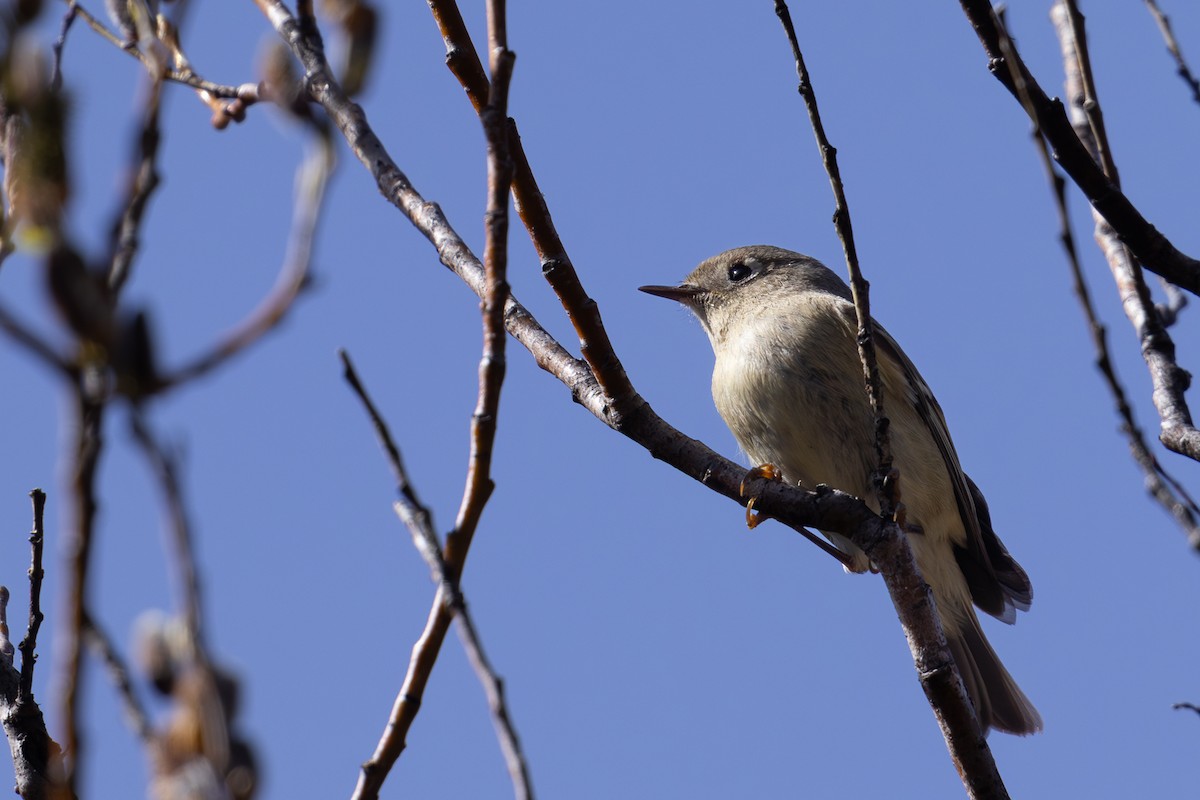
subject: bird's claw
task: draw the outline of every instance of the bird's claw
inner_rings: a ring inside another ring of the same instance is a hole
[[[760,465],[749,470],[744,477],[739,487],[739,494],[744,497],[746,493],[746,482],[757,479],[782,480],[782,473],[775,465],[769,463]],[[751,496],[746,505],[746,523],[748,528],[752,530],[768,518],[765,514],[755,513],[754,508],[757,496]]]

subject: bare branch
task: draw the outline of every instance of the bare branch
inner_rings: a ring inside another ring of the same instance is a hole
[[[1194,101],[1200,104],[1200,81],[1194,76],[1182,54],[1180,48],[1172,30],[1169,17],[1160,10],[1155,0],[1145,0],[1146,5],[1153,17],[1162,35],[1168,51],[1176,63],[1177,73],[1190,89]]]
[[[574,327],[581,346],[581,354],[595,376],[601,389],[619,410],[632,410],[643,402],[636,394],[604,328],[598,306],[585,290],[558,234],[523,148],[515,121],[509,119],[508,145],[513,161],[514,175],[512,189],[517,210],[541,259],[543,274],[555,292]],[[489,95],[489,83],[457,5],[453,0],[430,0],[429,4],[443,37],[447,52],[447,65],[461,84],[477,113],[484,113]]]
[[[1146,219],[1120,190],[1105,175],[1074,131],[1060,101],[1050,99],[1038,84],[1014,48],[1009,59],[1024,82],[1030,103],[1028,111],[1051,147],[1054,158],[1082,191],[1097,211],[1106,219],[1122,242],[1129,247],[1144,267],[1194,294],[1200,294],[1200,262],[1181,252]],[[1001,37],[990,0],[959,0],[986,53],[992,73],[1019,101],[1019,95],[1000,43]]]
[[[1170,449],[1200,462],[1200,432],[1193,426],[1185,395],[1191,376],[1176,363],[1174,343],[1158,315],[1138,262],[1103,216],[1094,210],[1096,225],[1095,237],[1109,264],[1122,301],[1123,308],[1138,336],[1154,388],[1152,397],[1161,421],[1160,440]],[[1071,102],[1070,110],[1078,138],[1096,158],[1109,151],[1104,135],[1103,125],[1096,122],[1099,117],[1099,106],[1086,50],[1076,44],[1084,39],[1082,16],[1072,2],[1060,2],[1053,7],[1052,14],[1062,50],[1067,85],[1066,93]],[[1116,186],[1118,179],[1113,166],[1109,177]]]
[[[948,646],[932,594],[920,574],[907,538],[899,533],[899,522],[903,517],[898,474],[892,466],[890,439],[873,339],[873,325],[869,308],[869,286],[859,267],[848,206],[834,148],[827,138],[811,81],[785,0],[775,0],[775,10],[787,34],[798,74],[799,87],[835,198],[834,222],[844,250],[858,323],[857,341],[866,390],[874,416],[877,465],[874,481],[883,519],[893,521],[889,524],[892,558],[889,564],[878,564],[903,625],[923,687],[937,719],[961,779],[971,798],[1008,798],[1007,793]],[[925,614],[912,614],[913,604],[901,599],[917,596]]]
[[[64,784],[70,795],[76,793],[84,750],[84,739],[81,722],[84,655],[82,642],[87,622],[91,553],[99,504],[96,489],[99,462],[103,449],[103,426],[106,404],[102,391],[104,379],[92,365],[81,372],[75,387],[74,431],[69,470],[72,525],[66,527],[64,550],[67,555],[66,608],[60,628],[61,655],[59,685],[57,692],[59,711],[62,721],[64,750],[66,754]]]
[[[440,547],[433,526],[431,513],[418,497],[405,468],[397,445],[386,422],[361,381],[349,355],[345,350],[338,350],[343,366],[343,376],[363,405],[372,423],[378,439],[386,454],[396,482],[397,493],[400,499],[395,512],[418,540],[417,547],[427,562],[426,549],[440,553]],[[436,580],[440,582],[444,579],[439,576]]]
[[[20,684],[17,703],[33,697],[33,675],[36,658],[37,637],[44,617],[41,607],[41,589],[44,576],[43,561],[44,539],[44,514],[46,495],[41,489],[35,489],[30,492],[33,508],[33,526],[29,539],[31,547],[31,565],[28,572],[30,587],[29,618],[26,633],[19,645],[21,656]]]
[[[206,80],[189,70],[167,70],[162,73],[161,79],[188,86],[200,92],[209,94],[215,97],[236,100],[251,101],[257,90],[256,84],[246,83],[237,86],[221,84]],[[135,46],[130,46],[75,0],[66,0],[69,4],[90,28],[117,48],[138,59],[153,75],[158,68],[153,57]]]
[[[899,499],[898,483],[892,466],[893,462],[888,431],[888,421],[883,403],[882,386],[875,351],[869,304],[869,285],[859,267],[850,214],[837,161],[837,150],[829,143],[820,115],[816,97],[786,2],[775,0],[775,12],[780,19],[790,44],[799,82],[798,91],[803,99],[835,200],[834,222],[845,256],[858,324],[857,340],[865,387],[874,417],[876,458],[878,466],[874,480],[882,514],[886,517],[895,516]]]
[[[8,741],[13,761],[15,784],[14,792],[27,800],[44,800],[63,797],[61,780],[63,764],[61,749],[49,736],[43,714],[31,692],[21,691],[22,675],[13,664],[15,651],[10,640],[7,619],[7,606],[10,596],[8,588],[0,585],[0,724]]]
[[[1195,519],[1200,512],[1187,494],[1159,463],[1151,451],[1137,422],[1123,385],[1118,376],[1108,348],[1107,330],[1095,310],[1080,261],[1067,207],[1064,178],[1056,172],[1047,144],[1038,131],[1034,129],[1032,136],[1051,186],[1059,222],[1060,238],[1071,271],[1074,291],[1081,306],[1096,355],[1096,365],[1107,385],[1111,394],[1134,460],[1142,470],[1148,491],[1175,519],[1193,543],[1200,542],[1200,530]],[[1014,82],[1024,103],[1030,102],[1019,75],[1014,75]],[[1098,125],[1094,115],[1089,125],[1092,130],[1103,130],[1102,123]],[[1067,23],[1074,31],[1079,23],[1067,17]],[[1003,45],[1007,47],[1007,32],[1001,27]],[[1172,487],[1178,490],[1178,497]]]
[[[426,631],[414,646],[408,672],[393,707],[387,727],[371,758],[363,764],[353,798],[375,798],[393,765],[405,748],[407,734],[418,713],[426,684],[434,666],[451,619],[457,617],[464,647],[485,691],[518,798],[532,797],[527,766],[508,712],[501,681],[485,656],[480,639],[458,584],[446,563],[433,527],[431,514],[419,499],[408,477],[398,450],[388,427],[358,376],[348,355],[341,350],[345,378],[366,409],[396,477],[399,499],[393,508],[409,530],[416,548],[429,567],[438,589]]]

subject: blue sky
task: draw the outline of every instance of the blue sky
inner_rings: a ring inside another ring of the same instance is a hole
[[[1051,197],[1020,108],[988,73],[983,52],[955,3],[916,12],[902,3],[793,4],[792,12],[842,169],[875,315],[903,345],[941,400],[963,464],[987,494],[997,530],[1035,582],[1034,608],[1012,628],[983,622],[993,643],[1047,721],[1036,738],[990,737],[1002,773],[1013,796],[1179,796],[1191,791],[1200,720],[1170,704],[1198,700],[1200,565],[1164,513],[1146,498],[1097,371],[1059,246]],[[798,536],[772,523],[746,532],[740,508],[663,465],[591,417],[512,342],[495,454],[496,492],[485,513],[463,584],[491,658],[503,677],[537,790],[545,798],[962,796],[880,579],[850,575]],[[333,186],[315,260],[315,285],[278,332],[215,375],[154,405],[154,427],[185,452],[185,478],[207,593],[207,625],[214,651],[245,678],[244,728],[264,759],[264,798],[347,796],[378,738],[434,593],[425,568],[393,514],[391,475],[340,373],[335,349],[347,347],[392,425],[416,484],[444,531],[461,495],[480,341],[476,301],[411,226],[380,198],[364,169],[346,156]],[[509,40],[518,57],[510,106],[557,225],[637,389],[674,426],[734,458],[737,450],[708,396],[712,352],[688,314],[634,289],[679,279],[702,259],[732,246],[766,242],[804,251],[843,271],[828,187],[798,95],[788,46],[769,2],[710,4],[513,4]],[[299,135],[271,109],[254,108],[246,123],[217,134],[187,89],[168,87],[162,172],[128,297],[151,311],[165,363],[177,365],[245,315],[272,284],[284,250]],[[1101,101],[1127,195],[1185,252],[1199,252],[1194,149],[1200,117],[1140,2],[1086,6]],[[362,105],[395,160],[481,252],[485,162],[479,123],[443,63],[443,45],[424,3],[385,8],[380,59]],[[51,374],[1,342],[0,458],[0,579],[15,591],[11,617],[23,620],[30,487],[49,491],[46,613],[36,691],[51,710],[60,597],[67,397]],[[110,416],[94,577],[93,612],[123,644],[138,613],[178,603],[166,568],[162,513],[122,412]],[[77,26],[64,63],[74,111],[72,235],[99,249],[131,146],[142,75],[136,62]],[[506,797],[510,789],[479,686],[451,636],[385,797]],[[144,790],[145,759],[122,721],[108,680],[93,662],[87,682],[87,796],[136,797]],[[268,26],[251,4],[196,4],[184,42],[197,69],[218,82],[249,81]],[[1142,425],[1156,430],[1145,370],[1091,236],[1090,215],[1077,194],[1070,199],[1089,278]],[[517,296],[572,350],[570,330],[519,227],[513,226],[509,276]],[[1061,69],[1045,3],[1015,5],[1008,19],[1023,53],[1048,93],[1060,93]],[[34,260],[18,253],[0,272],[0,295],[46,332],[54,329]],[[1184,49],[1200,59],[1200,8],[1166,0]],[[1184,367],[1200,364],[1196,308],[1173,330]],[[1196,465],[1167,453],[1162,459],[1196,492]]]

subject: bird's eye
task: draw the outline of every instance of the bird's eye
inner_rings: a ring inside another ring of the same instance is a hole
[[[734,283],[743,281],[750,277],[752,273],[751,267],[746,264],[741,262],[736,262],[728,268],[727,275],[729,280]]]

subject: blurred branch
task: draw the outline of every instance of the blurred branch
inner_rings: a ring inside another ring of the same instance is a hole
[[[1151,451],[1137,422],[1123,385],[1118,376],[1108,348],[1107,330],[1095,311],[1080,260],[1068,213],[1064,178],[1055,170],[1048,147],[1038,131],[1034,129],[1032,136],[1051,186],[1059,222],[1060,238],[1072,275],[1074,291],[1081,306],[1096,355],[1096,366],[1109,388],[1134,460],[1142,470],[1146,487],[1151,496],[1165,508],[1188,535],[1193,547],[1200,545],[1200,531],[1196,519],[1200,511],[1188,495],[1165,470]],[[1024,102],[1028,102],[1023,82],[1015,75],[1014,81]],[[1010,40],[1002,27],[1002,45],[1007,48]],[[1056,19],[1075,27],[1058,12]],[[1172,487],[1180,493],[1177,497]]]
[[[1013,74],[1021,75],[1029,101],[1027,111],[1050,146],[1054,158],[1082,191],[1099,214],[1110,224],[1121,241],[1131,249],[1143,266],[1194,294],[1200,294],[1200,262],[1181,252],[1146,219],[1120,190],[1103,172],[1076,134],[1060,100],[1051,100],[1037,83],[1014,48],[1008,57],[1012,66],[1007,64],[994,11],[989,0],[960,0],[960,4],[986,52],[992,74],[1020,101]]]
[[[144,410],[135,406],[131,411],[131,429],[135,440],[141,449],[157,480],[170,521],[170,537],[173,548],[173,560],[189,636],[199,653],[205,650],[202,623],[202,589],[195,557],[193,538],[184,503],[175,460],[154,436],[147,423]]]
[[[154,79],[150,83],[143,113],[143,122],[138,134],[138,163],[129,186],[127,198],[112,227],[107,285],[114,295],[119,294],[128,278],[131,266],[139,246],[140,231],[146,207],[150,197],[159,184],[160,179],[157,170],[157,157],[161,139],[159,123],[161,104],[162,80]]]
[[[948,646],[932,593],[920,574],[907,538],[898,531],[903,515],[899,486],[900,477],[892,466],[888,418],[883,404],[882,387],[873,341],[873,326],[869,308],[869,286],[859,267],[848,206],[834,148],[827,139],[813,87],[785,0],[775,0],[775,8],[790,43],[799,81],[798,91],[803,99],[835,199],[834,223],[844,250],[858,323],[858,344],[866,391],[874,414],[877,467],[874,481],[883,519],[891,521],[887,526],[894,558],[879,567],[901,621],[923,689],[934,712],[958,772],[970,798],[1005,798],[1009,797]]]
[[[1170,449],[1200,462],[1200,432],[1193,425],[1185,394],[1190,382],[1190,375],[1176,364],[1174,343],[1159,317],[1137,260],[1104,217],[1093,209],[1096,224],[1095,237],[1110,266],[1125,312],[1136,332],[1154,387],[1152,397],[1161,421],[1160,440]],[[1070,112],[1078,138],[1097,159],[1107,157],[1106,176],[1116,186],[1119,180],[1109,152],[1087,52],[1079,43],[1086,40],[1082,16],[1073,2],[1061,0],[1052,7],[1052,16],[1060,43],[1066,77],[1066,94],[1071,103]],[[1200,542],[1191,537],[1198,547]]]
[[[326,190],[336,162],[336,156],[331,137],[323,127],[317,127],[312,151],[297,169],[295,191],[296,195],[288,247],[276,285],[259,306],[243,322],[207,353],[201,355],[163,380],[164,386],[177,386],[197,378],[222,365],[246,348],[254,344],[280,324],[293,307],[300,293],[308,284],[313,247]]]
[[[62,19],[58,36],[52,45],[53,65],[50,87],[53,92],[61,92],[62,84],[62,66],[63,50],[65,46],[67,37],[71,27],[78,15],[78,8],[76,0],[69,0],[68,7]]]
[[[207,92],[217,97],[235,99],[240,97],[255,84],[243,84],[239,86],[220,84],[203,79],[193,71],[167,70],[162,76],[163,80],[183,84],[199,91]],[[75,8],[78,15],[90,28],[117,48],[138,59],[149,70],[153,71],[157,66],[153,57],[135,46],[129,46],[76,0],[66,0],[69,6]]]
[[[1160,10],[1155,0],[1145,0],[1146,5],[1153,17],[1162,35],[1168,51],[1176,63],[1177,73],[1190,89],[1195,102],[1200,103],[1200,81],[1193,74],[1186,63],[1172,29],[1168,16]]]
[[[128,721],[140,741],[145,745],[152,745],[154,738],[154,730],[148,714],[133,688],[129,670],[110,638],[89,615],[85,622],[85,631],[87,638],[105,666],[121,700]]]
[[[80,372],[74,388],[74,438],[69,462],[71,513],[72,525],[67,526],[64,545],[68,566],[65,584],[66,607],[58,640],[62,655],[57,695],[60,715],[62,719],[64,750],[66,754],[64,784],[69,795],[77,794],[79,768],[84,752],[81,720],[84,655],[82,641],[87,622],[91,553],[94,540],[96,515],[99,505],[96,490],[98,467],[104,444],[103,423],[106,406],[103,375],[91,364]]]
[[[77,373],[77,368],[55,350],[51,345],[36,334],[0,303],[0,330],[4,331],[12,341],[23,348],[47,366],[69,379],[74,379]]]

